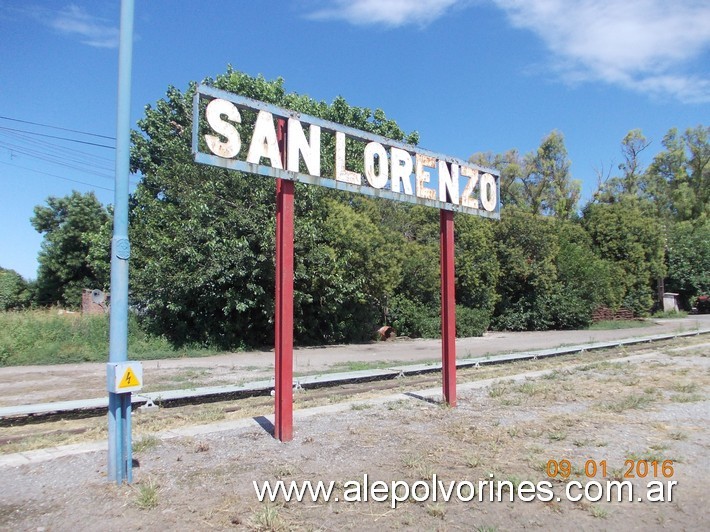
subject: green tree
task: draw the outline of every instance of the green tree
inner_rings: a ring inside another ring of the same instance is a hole
[[[58,304],[71,307],[80,306],[82,289],[106,285],[108,279],[102,277],[91,267],[87,259],[91,249],[91,234],[98,232],[108,219],[108,212],[92,192],[84,194],[74,191],[69,195],[61,198],[49,197],[46,206],[40,205],[35,207],[31,223],[36,230],[44,235],[42,246],[38,259],[39,265],[37,284],[37,302],[41,305],[51,305]]]
[[[522,178],[524,174],[525,166],[525,160],[519,153],[517,149],[512,149],[502,154],[494,154],[491,152],[480,152],[476,153],[469,158],[469,162],[485,167],[496,169],[500,174],[500,186],[501,202],[502,206],[517,206],[522,208],[526,203],[525,191],[523,187]]]
[[[573,180],[570,173],[570,164],[562,133],[553,131],[542,140],[538,149],[523,156],[514,148],[502,154],[476,153],[468,159],[473,163],[497,169],[501,175],[501,201],[503,206],[514,206],[535,214],[551,215],[561,219],[571,219],[576,213],[582,184],[577,180]]]
[[[570,171],[570,164],[562,133],[554,131],[543,139],[542,143],[535,153],[526,156],[526,174],[522,177],[523,187],[526,192],[531,210],[535,214],[548,214],[563,219],[570,219],[576,212],[580,194],[581,186],[580,182],[571,178]]]
[[[556,258],[559,252],[559,245],[553,220],[534,215],[518,209],[510,208],[501,213],[501,222],[495,226],[495,238],[497,255],[500,266],[500,273],[497,291],[500,299],[496,307],[496,316],[494,324],[498,329],[517,330],[542,330],[550,328],[551,324],[542,311],[546,297],[554,292],[558,283],[557,275]]]
[[[190,149],[193,85],[184,94],[172,86],[155,107],[149,105],[133,136],[132,167],[144,176],[132,199],[131,217],[132,261],[132,297],[150,326],[176,343],[197,342],[225,347],[273,343],[274,231],[274,180],[192,163]],[[372,211],[372,204],[354,199],[352,195],[296,185],[294,310],[296,342],[311,343],[355,340],[372,333],[374,324],[380,323],[394,288],[400,284],[397,249],[390,251],[390,241],[363,213]],[[383,112],[350,106],[343,98],[336,98],[330,105],[305,96],[285,93],[282,80],[269,81],[230,70],[207,83],[218,88],[410,143],[417,142],[416,132],[406,136],[394,121],[387,119]],[[355,155],[360,147],[348,144],[349,168],[356,169],[362,158]],[[332,175],[332,155],[323,158],[322,175]],[[247,132],[255,113],[242,113],[242,131]],[[326,154],[333,154],[332,138],[323,136],[323,149]]]
[[[654,202],[661,216],[678,221],[707,219],[710,215],[710,127],[698,126],[687,130],[682,136],[675,128],[670,130],[663,140],[664,150],[656,156],[648,170],[646,193]]]
[[[679,293],[683,306],[689,308],[693,296],[710,294],[710,220],[706,219],[702,223],[680,222],[672,227],[668,240],[667,258],[668,270],[667,279],[665,287],[669,291]]]
[[[623,282],[624,271],[613,262],[598,257],[594,252],[591,238],[578,222],[560,222],[557,227],[560,249],[556,260],[561,291],[567,297],[571,300],[577,301],[585,308],[585,319],[591,319],[591,312],[599,306],[606,306],[612,308],[618,308],[621,304],[624,295]]]
[[[25,308],[31,305],[32,299],[33,286],[24,279],[20,274],[13,270],[0,267],[0,311],[4,311]]]
[[[624,160],[618,168],[624,173],[620,176],[616,176],[601,184],[595,196],[597,201],[607,203],[618,201],[624,196],[629,196],[649,199],[645,191],[648,187],[647,176],[641,161],[641,153],[649,147],[650,143],[639,129],[635,129],[628,132],[621,144],[621,149]]]
[[[663,277],[665,273],[664,257],[665,241],[665,234],[659,220],[647,212],[642,201],[637,198],[628,196],[613,204],[591,203],[586,206],[583,213],[583,225],[592,239],[595,251],[600,257],[617,265],[624,273],[622,278],[624,290],[623,305],[631,309],[638,315],[645,315],[651,310],[656,280]]]

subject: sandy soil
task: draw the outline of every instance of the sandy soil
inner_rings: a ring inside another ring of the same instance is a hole
[[[710,432],[710,361],[707,344],[684,347],[668,347],[629,358],[620,350],[615,361],[546,363],[547,370],[521,373],[512,366],[508,377],[459,385],[458,408],[444,407],[436,398],[441,388],[425,391],[409,388],[406,379],[397,385],[408,394],[392,393],[362,401],[339,403],[336,396],[331,407],[297,411],[295,440],[286,444],[279,443],[255,422],[226,430],[224,424],[172,439],[144,436],[136,444],[134,486],[116,486],[105,479],[106,452],[88,453],[20,467],[0,467],[0,530],[333,530],[518,530],[522,529],[635,530],[709,530],[707,485]],[[445,483],[452,481],[506,480],[517,486],[524,482],[551,481],[556,498],[548,502],[432,501],[418,502],[411,497],[393,509],[388,502],[351,502],[319,501],[259,503],[252,481],[336,481],[335,494],[343,499],[349,481],[362,479],[365,474],[373,481],[430,481],[434,474]],[[646,498],[645,485],[652,480],[677,482],[670,502],[568,502],[564,496],[565,482],[622,479],[629,459],[632,464],[673,462],[673,474],[665,478],[661,470],[644,478],[632,478],[634,497]],[[546,472],[547,461],[568,459],[573,467],[570,479],[550,479]],[[607,463],[607,475],[588,478],[583,470],[587,460]]]

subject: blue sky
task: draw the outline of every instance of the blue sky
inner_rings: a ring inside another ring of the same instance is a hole
[[[354,105],[382,109],[406,131],[419,130],[421,147],[466,159],[476,151],[534,150],[554,128],[564,133],[574,178],[582,180],[584,201],[596,190],[598,170],[614,172],[621,158],[619,144],[629,129],[640,128],[652,143],[645,153],[649,158],[662,149],[661,140],[670,127],[686,128],[710,123],[710,2],[703,0],[329,0],[190,2],[177,0],[136,0],[132,97],[132,125],[142,116],[145,104],[154,104],[172,85],[184,90],[189,82],[225,72],[227,64],[249,74],[284,78],[286,89],[331,102],[338,94]],[[94,190],[102,202],[113,202],[114,153],[112,149],[116,120],[119,1],[0,1],[0,266],[14,269],[27,278],[35,278],[41,239],[29,222],[34,206],[45,202],[47,197]],[[30,124],[26,121],[91,133],[87,135]],[[74,142],[26,132],[80,140]]]

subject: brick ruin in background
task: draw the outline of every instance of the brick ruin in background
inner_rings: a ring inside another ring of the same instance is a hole
[[[96,289],[83,289],[82,294],[82,314],[103,314],[108,312],[108,296],[103,291]]]

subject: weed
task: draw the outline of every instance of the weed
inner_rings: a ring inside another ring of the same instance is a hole
[[[551,441],[562,441],[566,439],[567,435],[568,434],[564,431],[558,431],[548,432],[548,439]]]
[[[465,456],[465,465],[470,468],[476,468],[482,465],[483,461],[479,455],[475,454],[469,454]]]
[[[670,438],[677,441],[682,441],[687,440],[688,436],[684,432],[680,431],[674,431],[669,434]]]
[[[573,445],[576,447],[586,447],[592,445],[592,440],[588,439],[583,439],[585,440],[577,440],[573,441]]]
[[[280,479],[286,477],[290,477],[294,475],[296,471],[291,465],[287,464],[283,464],[275,467],[273,474],[275,477]]]
[[[622,482],[624,479],[624,469],[620,468],[614,468],[609,471],[609,476],[610,480]]]
[[[517,490],[518,486],[525,480],[513,474],[506,476],[505,480],[509,481],[513,486],[513,490]]]
[[[589,509],[590,513],[593,517],[598,518],[604,519],[609,516],[608,510],[600,506],[595,505],[591,505]]]
[[[153,478],[149,478],[147,482],[143,482],[138,485],[135,503],[136,503],[137,507],[143,510],[148,510],[154,508],[158,505],[158,497],[159,487]]]
[[[677,392],[682,393],[693,393],[697,391],[698,387],[697,383],[679,383],[674,385],[673,389]]]
[[[639,409],[644,407],[653,400],[648,394],[640,395],[632,394],[611,403],[606,403],[603,407],[615,413],[621,413],[627,410],[634,409]]]
[[[429,504],[426,508],[427,514],[435,518],[444,519],[446,511],[444,505],[437,503],[433,504]]]
[[[252,530],[263,532],[277,532],[290,529],[281,517],[280,518],[278,507],[271,504],[266,504],[256,511],[255,511],[249,520],[249,525]]]
[[[489,396],[494,398],[501,397],[506,391],[506,387],[498,384],[491,386],[489,390]]]
[[[523,399],[521,396],[514,396],[516,397],[501,399],[499,403],[503,406],[518,406],[522,405]]]
[[[225,413],[222,407],[214,405],[209,405],[205,407],[200,409],[198,413],[196,413],[195,418],[195,423],[209,423],[221,420],[225,418]]]
[[[531,396],[539,394],[545,391],[543,387],[539,385],[534,382],[529,381],[525,382],[517,387],[516,391],[525,395]]]
[[[703,396],[699,394],[679,394],[671,396],[670,401],[678,403],[687,403],[703,401]]]
[[[626,460],[633,460],[634,462],[645,461],[650,462],[648,463],[656,462],[659,464],[668,459],[668,458],[661,453],[657,451],[650,451],[650,450],[643,453],[629,452],[626,457]],[[679,460],[673,460],[676,462]]]
[[[426,480],[431,478],[435,472],[433,467],[423,455],[408,455],[403,458],[403,463],[405,467],[413,470],[418,479]]]
[[[138,440],[134,442],[132,448],[134,452],[138,453],[145,452],[156,447],[160,444],[161,440],[157,436],[153,435],[144,435]]]
[[[397,401],[391,402],[387,404],[387,409],[391,411],[398,410],[406,407],[409,405],[409,401],[399,400]]]
[[[195,448],[195,453],[207,452],[210,448],[208,443],[206,442],[198,442],[198,443]]]

